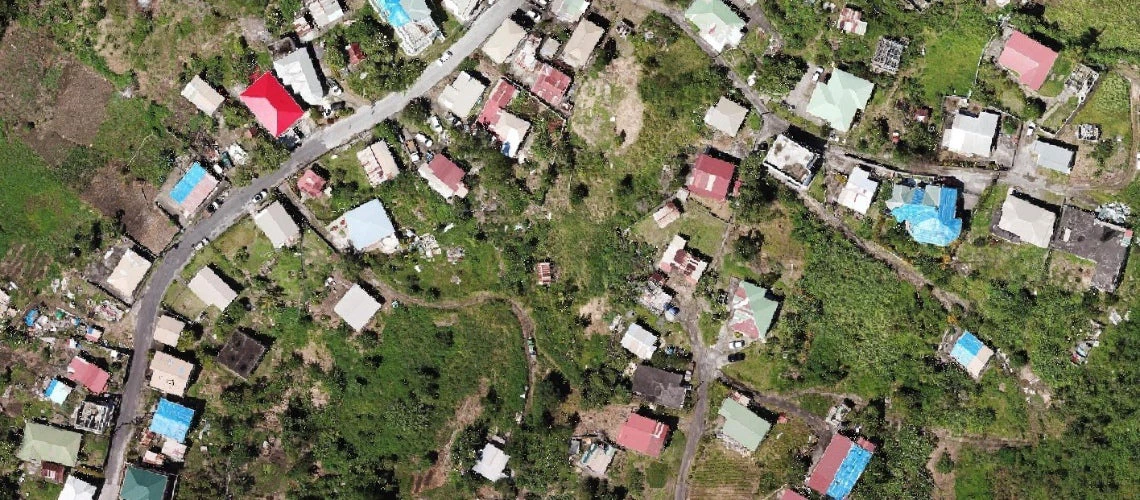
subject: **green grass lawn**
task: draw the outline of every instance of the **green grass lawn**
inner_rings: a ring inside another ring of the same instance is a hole
[[[77,245],[76,235],[86,231],[98,220],[98,216],[69,189],[57,179],[41,158],[25,145],[12,137],[2,137],[0,141],[0,169],[5,174],[0,177],[0,208],[5,214],[0,226],[0,257],[21,246],[20,258],[26,261],[38,261],[41,265],[48,261],[65,261],[73,246]]]
[[[927,103],[936,104],[941,101],[942,96],[950,94],[964,95],[972,88],[975,72],[982,50],[994,33],[994,29],[977,5],[970,3],[961,3],[956,5],[956,12],[943,16],[950,22],[928,24],[923,33],[926,43],[926,55],[922,63],[918,78],[924,89]]]
[[[1120,135],[1128,144],[1131,136],[1130,87],[1129,83],[1124,77],[1114,73],[1108,73],[1103,75],[1098,87],[1084,107],[1080,110],[1074,119],[1074,123],[1091,123],[1098,124],[1101,129],[1102,138],[1110,138]]]
[[[690,202],[681,217],[676,221],[663,229],[658,227],[651,214],[635,225],[634,229],[646,242],[663,249],[675,235],[682,235],[688,237],[688,244],[707,255],[711,255],[718,250],[727,224],[709,213],[707,209],[694,202]]]

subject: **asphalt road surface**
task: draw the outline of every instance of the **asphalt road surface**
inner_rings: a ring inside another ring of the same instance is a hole
[[[523,0],[500,0],[480,15],[467,32],[451,46],[453,56],[442,65],[432,61],[412,86],[405,92],[391,94],[370,106],[358,109],[354,115],[322,129],[309,136],[276,171],[253,181],[251,185],[231,192],[226,201],[212,216],[200,220],[184,230],[175,246],[165,254],[150,276],[143,293],[136,305],[137,316],[132,359],[105,467],[106,480],[101,493],[101,500],[113,500],[118,497],[126,453],[133,434],[140,396],[145,381],[154,329],[161,303],[167,289],[192,257],[194,244],[205,238],[214,239],[253,209],[253,197],[260,191],[274,188],[305,166],[397,113],[413,99],[421,96],[457,69],[460,63],[469,56],[513,13],[523,4]]]

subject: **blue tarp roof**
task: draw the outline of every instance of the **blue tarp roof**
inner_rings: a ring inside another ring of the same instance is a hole
[[[958,238],[962,229],[962,220],[956,217],[956,211],[958,192],[956,188],[940,187],[938,201],[926,200],[926,189],[922,188],[914,190],[913,199],[907,204],[897,207],[890,212],[900,223],[907,223],[908,230],[914,240],[918,242],[940,246],[946,246]]]
[[[968,366],[972,360],[976,357],[979,351],[984,347],[980,340],[976,338],[973,334],[967,331],[956,342],[951,352],[952,357],[963,366]]]
[[[196,161],[187,172],[172,189],[170,195],[175,202],[181,204],[186,198],[206,175],[206,170]]]
[[[24,319],[26,326],[30,327],[34,326],[35,322],[39,316],[39,312],[37,308],[29,310]]]
[[[194,411],[189,408],[162,398],[152,420],[149,430],[156,433],[175,440],[180,443],[184,441],[194,416]]]
[[[841,500],[847,497],[870,461],[872,453],[854,444],[850,449],[847,455],[837,471],[833,480],[826,493],[828,497]]]
[[[399,0],[374,0],[374,4],[383,14],[386,19],[393,27],[398,28],[410,22],[410,17],[401,5]]]

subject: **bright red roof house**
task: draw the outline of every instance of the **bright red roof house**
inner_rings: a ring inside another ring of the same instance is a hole
[[[550,65],[544,63],[539,70],[539,75],[535,82],[531,87],[531,91],[541,99],[550,105],[556,107],[561,104],[568,89],[571,83],[571,78],[567,75]]]
[[[616,440],[617,444],[627,449],[636,451],[655,458],[659,456],[663,449],[670,430],[668,425],[637,414],[631,414],[620,430]]]
[[[322,196],[326,181],[325,179],[311,169],[307,169],[302,176],[298,179],[297,184],[298,190],[312,198],[318,198]]]
[[[267,71],[254,81],[240,96],[241,101],[247,106],[257,119],[259,123],[275,137],[279,137],[284,133],[302,117],[304,113],[293,97],[289,94],[276,77]]]
[[[732,178],[735,172],[735,165],[702,153],[697,158],[688,186],[689,191],[694,195],[716,201],[725,201],[727,197]]]
[[[998,59],[999,65],[1018,74],[1020,83],[1034,90],[1038,90],[1044,82],[1058,56],[1056,52],[1022,33],[1015,30],[1006,43],[1003,50]]]
[[[97,394],[103,393],[106,389],[110,374],[92,363],[80,357],[76,356],[71,361],[67,369],[67,375],[69,379],[84,386],[91,392]]]

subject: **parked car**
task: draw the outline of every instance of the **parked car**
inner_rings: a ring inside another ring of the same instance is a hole
[[[745,359],[745,354],[743,353],[738,352],[730,355],[727,358],[729,362],[737,362],[741,361]]]
[[[219,207],[220,209],[220,200],[215,200],[207,207],[207,211],[211,213],[215,212]]]
[[[528,10],[525,15],[530,19],[535,22],[538,22],[539,18],[539,14],[534,10]]]
[[[823,72],[823,68],[821,67],[816,69],[812,76],[812,82],[818,82]]]
[[[447,61],[451,58],[452,54],[451,50],[446,50],[435,63],[439,66],[441,66]]]
[[[743,348],[745,346],[745,342],[742,340],[735,340],[730,343],[729,346],[731,349],[735,350]]]
[[[203,249],[208,243],[209,245],[209,240],[208,238],[204,238],[194,245],[194,249],[195,251]]]
[[[264,200],[268,194],[268,190],[262,190],[253,197],[253,202],[258,203]]]
[[[433,141],[422,133],[416,133],[414,136],[415,140],[426,147],[430,147],[433,145]]]
[[[438,117],[434,115],[429,118],[429,124],[431,129],[438,134],[444,132],[440,121]]]
[[[1030,136],[1035,132],[1036,125],[1032,122],[1028,122],[1026,126],[1025,133],[1025,135]]]

